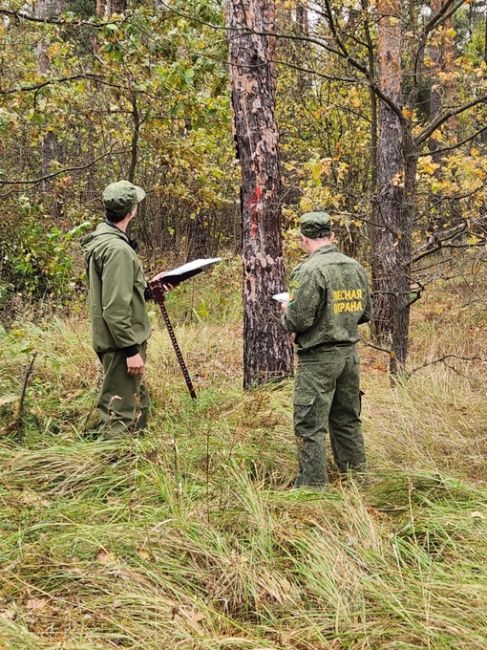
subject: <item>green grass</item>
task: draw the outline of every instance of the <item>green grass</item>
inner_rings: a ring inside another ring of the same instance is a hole
[[[292,433],[292,381],[244,394],[240,387],[240,328],[231,296],[215,317],[202,315],[190,322],[175,297],[171,311],[187,325],[176,330],[199,392],[196,404],[188,397],[165,332],[158,326],[151,340],[148,379],[154,400],[150,430],[144,438],[115,442],[87,441],[81,433],[89,424],[100,376],[88,339],[88,325],[81,317],[15,326],[1,337],[0,394],[18,395],[24,369],[34,349],[39,353],[27,394],[24,437],[20,442],[7,428],[15,414],[15,401],[0,406],[0,591],[0,647],[9,649],[54,648],[79,650],[96,648],[246,650],[429,649],[480,649],[487,645],[487,471],[485,467],[487,406],[484,367],[474,363],[458,365],[462,376],[440,364],[421,370],[402,386],[391,389],[380,353],[362,349],[365,398],[363,420],[370,464],[370,485],[334,482],[327,493],[286,489],[295,472],[295,445]],[[414,326],[412,366],[447,350],[472,354],[481,349],[481,337],[458,337],[460,326],[453,316],[431,340],[432,322],[419,310]],[[485,320],[476,312],[477,326],[485,333]]]

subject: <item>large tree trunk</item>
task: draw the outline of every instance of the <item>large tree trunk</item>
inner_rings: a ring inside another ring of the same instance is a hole
[[[404,367],[407,356],[409,321],[410,266],[413,205],[415,186],[416,159],[412,154],[412,148],[407,130],[398,114],[387,103],[381,102],[379,120],[377,192],[375,210],[373,248],[374,327],[377,340],[391,344],[392,349],[390,370],[394,374]],[[378,28],[378,80],[381,91],[398,107],[402,106],[401,72],[402,63],[401,59],[402,37],[400,0],[378,0],[379,21]]]
[[[278,134],[274,111],[275,105],[275,66],[269,61],[274,58],[275,38],[261,34],[275,31],[275,6],[272,0],[228,0],[229,53],[236,146],[242,174],[241,198],[243,263],[244,267],[243,289],[244,303],[244,387],[247,388],[290,375],[292,366],[292,349],[289,337],[280,324],[279,306],[270,296],[284,288],[284,269],[281,238],[280,176]]]
[[[487,65],[487,5],[486,7],[485,13],[484,32],[484,61]],[[482,131],[481,136],[481,140],[482,144],[487,144],[487,128],[486,128]]]

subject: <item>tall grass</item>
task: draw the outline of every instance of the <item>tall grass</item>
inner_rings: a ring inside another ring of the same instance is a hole
[[[0,647],[10,649],[54,648],[80,650],[98,648],[248,650],[401,649],[483,649],[487,643],[487,473],[485,467],[487,406],[484,369],[478,362],[456,364],[457,372],[437,363],[391,389],[381,353],[363,348],[364,426],[370,464],[370,483],[366,486],[335,480],[326,493],[286,489],[296,470],[295,445],[291,429],[292,381],[247,393],[241,391],[239,325],[232,315],[235,303],[229,298],[227,314],[188,319],[173,297],[176,330],[199,392],[196,404],[189,400],[165,332],[157,326],[151,340],[148,378],[154,401],[150,429],[146,437],[110,442],[85,439],[100,377],[87,337],[87,323],[80,317],[40,324],[23,324],[2,335],[0,389],[3,395],[18,395],[24,367],[34,349],[39,352],[26,403],[24,439],[19,442],[8,429],[16,405],[8,401],[0,408],[0,632]],[[478,334],[460,337],[459,319],[437,312],[441,328],[434,330],[428,306],[420,308],[414,328],[412,366],[449,352],[469,357],[479,350]],[[485,333],[485,315],[475,311],[475,326]]]

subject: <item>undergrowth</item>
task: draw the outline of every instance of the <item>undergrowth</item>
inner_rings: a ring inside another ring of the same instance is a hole
[[[88,326],[82,317],[16,325],[1,337],[0,408],[0,647],[10,649],[195,649],[304,650],[390,648],[476,649],[487,645],[487,473],[485,468],[487,407],[484,366],[475,361],[430,364],[393,389],[386,373],[387,361],[380,352],[362,346],[364,401],[363,423],[370,465],[369,484],[341,483],[331,467],[332,484],[326,493],[287,489],[297,468],[292,430],[292,381],[245,393],[240,388],[241,345],[235,305],[229,295],[224,318],[189,317],[173,297],[178,335],[199,395],[195,403],[188,397],[166,334],[157,323],[151,340],[147,379],[154,399],[150,431],[143,437],[114,442],[86,439],[82,433],[90,427],[100,374],[88,340]],[[438,310],[419,305],[415,314],[411,369],[446,353],[469,358],[481,353],[486,313],[472,306],[468,319],[478,330],[464,329],[453,297],[451,307]],[[22,435],[12,429],[24,370],[34,351],[39,352],[28,387]]]

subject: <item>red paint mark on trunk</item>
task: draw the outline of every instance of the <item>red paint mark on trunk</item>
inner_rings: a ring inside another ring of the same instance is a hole
[[[253,194],[249,200],[249,206],[251,210],[251,235],[254,240],[257,236],[258,228],[258,221],[257,206],[262,195],[262,188],[258,186]]]

